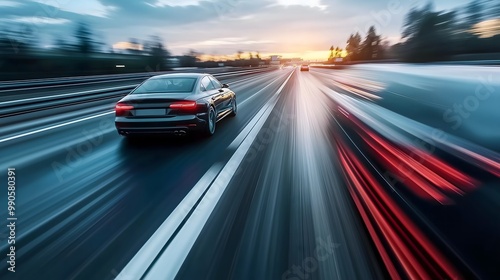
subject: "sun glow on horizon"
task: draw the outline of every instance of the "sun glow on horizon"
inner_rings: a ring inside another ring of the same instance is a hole
[[[272,55],[277,55],[284,59],[300,58],[306,61],[316,61],[318,62],[327,61],[330,54],[329,49],[324,51],[315,51],[293,52],[262,52],[258,53],[259,57],[262,59],[269,59]],[[237,60],[238,56],[242,59],[249,59],[250,57],[249,52],[244,52],[239,55],[237,53],[226,55],[216,55],[204,54],[199,56],[200,61],[218,61]],[[251,52],[254,58],[257,56],[257,52]],[[346,56],[345,50],[342,54],[343,58]]]
[[[143,45],[138,43],[124,42],[118,42],[112,45],[113,49],[118,50],[133,50],[142,51],[143,49]]]
[[[479,36],[481,38],[489,38],[498,35],[500,35],[500,18],[496,19],[491,19],[483,21],[478,23],[473,27],[471,31],[475,34]]]

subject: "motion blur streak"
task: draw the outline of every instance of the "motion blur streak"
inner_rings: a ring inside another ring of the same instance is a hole
[[[227,189],[177,275],[176,279],[282,279],[286,280],[309,279],[381,279],[386,276],[366,233],[345,187],[336,157],[331,156],[334,151],[331,136],[330,100],[319,89],[311,73],[297,71],[284,89],[274,110],[250,149],[248,154]]]
[[[337,141],[337,147],[342,166],[349,184],[350,192],[365,222],[369,227],[372,236],[393,279],[400,279],[394,264],[387,255],[392,255],[400,266],[399,268],[411,279],[461,279],[459,274],[440,252],[433,245],[410,219],[386,193],[384,189],[367,169],[342,142]],[[389,247],[389,252],[381,245],[380,239],[384,240]],[[378,228],[373,229],[372,220]]]
[[[480,163],[480,167],[481,167],[498,177],[500,177],[500,158],[498,154],[494,154],[492,153],[491,157],[495,158],[493,159],[492,159],[465,148],[454,144],[449,145],[458,152],[459,152],[471,158],[477,162]]]
[[[493,106],[500,98],[500,94],[492,95],[492,100],[481,105],[481,110],[473,111],[465,125],[470,127],[463,132],[447,127],[440,129],[442,119],[442,114],[438,114],[436,119],[429,121],[425,114],[412,114],[413,107],[403,105],[406,103],[411,104],[419,110],[428,110],[428,114],[446,109],[446,104],[441,99],[451,103],[447,98],[453,98],[461,103],[469,97],[467,91],[460,88],[450,97],[430,96],[436,92],[442,92],[448,90],[442,81],[438,86],[430,83],[428,79],[421,80],[409,75],[438,75],[434,67],[425,68],[426,72],[416,72],[411,68],[394,65],[398,72],[394,72],[385,66],[368,66],[357,66],[364,71],[348,71],[351,73],[338,73],[342,77],[349,77],[353,75],[372,76],[380,77],[381,83],[389,80],[386,76],[382,76],[366,71],[372,69],[387,71],[392,75],[407,82],[404,86],[408,93],[403,93],[399,87],[386,85],[385,96],[383,100],[360,100],[344,94],[341,87],[338,91],[330,88],[333,79],[338,79],[329,72],[318,74],[321,78],[321,89],[344,109],[349,108],[349,113],[355,115],[359,120],[384,137],[405,147],[411,147],[415,145],[415,139],[419,140],[423,145],[434,146],[464,161],[490,173],[496,177],[500,177],[500,158],[498,141],[494,142],[488,141],[488,139],[498,139],[498,132],[484,127],[498,117]],[[455,70],[459,76],[471,81],[474,72],[465,70],[462,66],[451,69],[445,66],[445,70]],[[486,76],[496,73],[490,68],[478,67],[472,69]],[[448,77],[449,72],[444,72],[440,78],[448,82],[445,78],[456,82],[456,76]],[[476,89],[469,82],[459,86],[467,88],[472,94]],[[444,104],[427,103],[427,100],[437,100]],[[476,135],[489,135],[480,138]],[[390,88],[396,87],[398,91]],[[392,101],[394,98],[400,102]],[[406,74],[407,70],[412,74]]]
[[[446,163],[414,147],[406,148],[411,152],[408,153],[378,136],[363,125],[352,115],[350,119],[352,123],[356,125],[361,136],[366,144],[372,148],[370,151],[377,155],[377,159],[383,162],[385,167],[399,177],[399,179],[412,189],[415,193],[424,198],[432,198],[443,204],[451,203],[451,199],[442,193],[447,191],[462,195],[467,190],[471,190],[476,187],[477,182],[468,176],[462,174],[457,170]],[[432,162],[432,166],[428,166],[428,160]],[[417,154],[418,159],[414,158]],[[435,188],[441,188],[441,191]]]
[[[478,146],[452,135],[430,128],[376,105],[339,94],[327,88],[323,88],[332,99],[339,104],[336,108],[350,125],[362,139],[366,146],[370,147],[369,151],[386,169],[396,176],[397,180],[423,198],[432,199],[444,204],[452,203],[452,199],[445,193],[451,193],[462,195],[475,189],[482,183],[478,180],[473,178],[464,171],[455,167],[436,156],[434,145],[445,150],[452,151],[453,156],[461,158],[465,161],[476,165],[498,177],[498,154],[494,152]],[[441,137],[434,137],[433,134],[439,134]],[[448,141],[442,141],[442,137]]]
[[[294,73],[292,72],[259,112],[253,117],[260,120],[248,132],[244,129],[242,133],[246,133],[244,140],[214,180],[205,186],[206,191],[199,193],[200,199],[199,204],[195,205],[192,214],[187,212],[183,225],[179,227],[173,237],[164,244],[164,248],[159,256],[150,265],[150,267],[141,278],[154,280],[165,277],[165,279],[173,278],[177,274],[185,259],[206,223],[225,190],[248,151],[269,115],[272,111],[279,97],[279,95]],[[176,256],[176,260],[171,260],[172,255]],[[122,272],[123,276],[127,274]]]
[[[52,96],[39,103],[5,108],[17,114],[1,117],[0,140],[2,153],[1,171],[13,166],[18,170],[16,208],[19,216],[18,247],[18,271],[11,278],[5,261],[0,263],[0,279],[101,279],[136,280],[133,271],[124,269],[141,250],[147,262],[157,258],[156,266],[180,266],[176,275],[157,275],[161,279],[280,279],[284,280],[383,279],[499,279],[500,225],[498,218],[500,203],[500,132],[493,128],[500,118],[500,90],[494,91],[457,129],[443,118],[443,112],[467,99],[481,83],[474,78],[475,72],[488,77],[499,70],[485,67],[461,67],[450,75],[451,67],[402,65],[354,65],[340,69],[327,69],[311,67],[310,71],[263,68],[259,71],[217,75],[237,93],[238,116],[218,122],[216,135],[208,139],[192,137],[156,137],[135,143],[126,141],[115,132],[112,109],[125,90],[97,93],[102,89],[137,84],[141,80],[115,77],[97,85],[92,83],[12,92],[4,101]],[[204,189],[196,182],[213,181],[243,143],[249,148],[239,165],[226,170],[228,183],[215,206],[203,209],[204,222],[185,219],[187,213],[194,218],[197,199]],[[191,242],[181,253],[162,254],[165,242],[172,244],[174,239]],[[176,221],[170,233],[161,229],[169,216]],[[166,233],[158,243],[147,242],[157,231]],[[370,99],[352,88],[381,97]],[[0,191],[0,200],[7,201],[7,192]],[[8,244],[2,241],[0,248],[4,253]],[[95,91],[80,97],[74,93]],[[188,222],[194,226],[180,231]],[[288,83],[276,94],[289,76]],[[5,221],[5,210],[0,216]]]
[[[340,88],[341,89],[367,100],[377,100],[383,98],[376,94],[384,89],[384,85],[381,83],[357,77],[342,78],[338,77],[333,78],[331,75],[324,74],[320,72],[315,72],[320,75],[327,78],[331,84]]]
[[[0,148],[2,152],[1,170],[14,166],[19,171],[16,207],[19,217],[18,247],[19,267],[14,279],[113,279],[141,247],[211,165],[220,160],[226,148],[290,73],[290,71],[256,71],[246,76],[225,76],[221,81],[230,84],[238,94],[238,100],[242,102],[252,97],[251,101],[240,108],[238,116],[230,121],[221,121],[216,138],[205,141],[190,138],[174,139],[146,139],[146,145],[129,145],[116,133],[111,112],[117,98],[111,97],[104,100],[90,100],[78,105],[68,105],[2,118],[1,136]],[[62,94],[93,90],[94,85],[62,88],[56,92],[40,90],[22,93],[22,97],[31,97]],[[6,268],[6,262],[1,261],[0,279],[11,279]],[[7,241],[0,244],[1,253],[7,250]],[[254,98],[253,94],[270,84],[270,86]],[[134,81],[111,82],[110,86]],[[7,192],[2,192],[0,198],[6,198]]]

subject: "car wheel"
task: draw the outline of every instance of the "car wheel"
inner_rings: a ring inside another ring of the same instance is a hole
[[[232,105],[231,112],[230,116],[232,117],[236,116],[237,112],[237,105],[235,97],[233,100],[232,98]]]
[[[207,124],[206,128],[205,135],[210,137],[211,136],[215,133],[216,125],[216,114],[215,110],[211,105],[208,111],[208,117]]]

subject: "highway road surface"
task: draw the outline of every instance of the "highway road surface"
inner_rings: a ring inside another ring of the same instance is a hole
[[[114,103],[146,77],[137,76],[82,79],[68,84],[39,82],[20,85],[0,85],[0,177],[4,190],[0,191],[2,229],[0,235],[2,256],[0,279],[327,279],[500,279],[500,223],[500,73],[497,68],[483,66],[376,64],[337,69],[312,68],[302,72],[297,68],[211,71],[237,93],[238,116],[218,122],[214,137],[202,139],[188,136],[146,138],[138,142],[129,142],[118,134],[114,126]],[[8,194],[9,177],[15,177],[15,194]]]

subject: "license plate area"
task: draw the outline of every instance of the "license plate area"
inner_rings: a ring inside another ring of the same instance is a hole
[[[135,112],[135,116],[165,116],[166,114],[166,109],[136,109]]]

